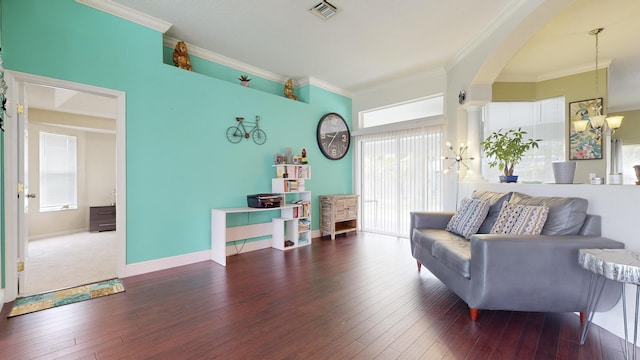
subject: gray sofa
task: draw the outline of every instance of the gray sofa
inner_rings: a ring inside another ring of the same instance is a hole
[[[489,212],[478,231],[468,240],[445,229],[454,212],[411,212],[411,253],[418,263],[418,271],[423,265],[450,289],[469,305],[472,320],[476,321],[479,309],[488,310],[559,312],[580,312],[582,323],[587,306],[587,297],[591,275],[578,264],[578,250],[582,248],[624,248],[624,244],[601,236],[601,220],[599,216],[587,214],[587,200],[579,198],[547,197],[532,197],[519,193],[499,193],[475,190],[471,198],[488,200],[490,204]],[[540,235],[489,234],[504,201],[532,205],[547,205],[549,209],[548,216]],[[622,284],[608,280],[596,311],[606,311],[612,308],[621,296]]]

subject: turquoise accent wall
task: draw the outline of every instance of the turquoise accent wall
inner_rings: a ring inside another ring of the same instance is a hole
[[[352,154],[339,161],[331,161],[323,157],[317,146],[315,138],[317,122],[327,112],[338,112],[351,124],[351,99],[313,86],[303,87],[304,102],[287,99],[260,85],[270,81],[253,77],[252,88],[241,87],[237,82],[176,68],[165,63],[166,53],[160,33],[69,0],[48,1],[34,0],[2,0],[2,50],[6,69],[118,90],[126,92],[127,198],[127,264],[206,250],[210,249],[210,209],[246,206],[246,194],[271,192],[271,179],[275,174],[272,164],[274,154],[289,146],[297,153],[306,146],[313,177],[305,185],[313,194],[313,229],[318,229],[318,198],[320,194],[348,193],[352,191]],[[267,134],[267,143],[260,146],[250,141],[232,144],[226,140],[225,129],[235,124],[236,116],[251,120],[261,116],[261,126]],[[192,58],[193,67],[215,68],[220,66]]]

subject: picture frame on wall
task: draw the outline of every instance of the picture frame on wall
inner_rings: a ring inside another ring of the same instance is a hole
[[[602,108],[603,102],[603,98],[593,98],[569,103],[569,111],[570,133],[569,137],[570,143],[569,155],[570,160],[594,160],[603,158],[602,149],[602,137],[599,131],[593,128],[590,123],[584,131],[576,131],[572,121],[579,120],[589,120],[589,108]]]

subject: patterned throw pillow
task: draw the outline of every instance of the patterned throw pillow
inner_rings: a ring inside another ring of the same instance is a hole
[[[490,205],[489,200],[471,199],[466,198],[461,201],[459,209],[452,217],[447,225],[446,230],[462,236],[467,239],[477,232],[488,213]]]
[[[548,216],[549,206],[542,206],[524,205],[507,202],[504,201],[499,216],[490,232],[494,234],[510,234],[537,235],[541,233],[544,225]]]

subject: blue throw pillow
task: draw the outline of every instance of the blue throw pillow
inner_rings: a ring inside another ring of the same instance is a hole
[[[446,230],[464,237],[465,239],[469,239],[473,234],[477,233],[478,230],[487,216],[490,206],[490,202],[487,200],[473,199],[466,198],[461,201],[459,209],[452,217],[447,225]]]

